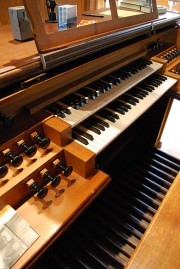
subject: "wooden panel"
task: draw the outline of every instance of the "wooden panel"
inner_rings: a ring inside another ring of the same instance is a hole
[[[51,117],[53,118],[48,119],[43,122],[44,131],[47,137],[48,137],[54,141],[57,145],[61,146],[61,147],[66,145],[72,141],[72,132],[71,125],[60,119],[56,117]]]
[[[180,212],[180,173],[179,173],[168,192],[153,220],[139,244],[135,251],[126,268],[131,269],[139,269],[137,268],[146,269],[175,269],[179,268],[180,262],[180,220],[179,216]]]
[[[69,178],[75,180],[74,184],[68,186],[67,181],[63,177],[60,187],[65,189],[64,193],[60,197],[55,198],[55,192],[52,190],[49,191],[45,202],[50,202],[49,208],[43,209],[43,201],[38,200],[34,197],[25,203],[17,210],[20,215],[25,218],[36,231],[40,236],[37,241],[33,244],[17,262],[11,269],[30,268],[30,264],[44,252],[67,228],[82,212],[100,193],[107,185],[111,181],[108,175],[100,171],[96,171],[89,178],[85,179],[73,172]]]
[[[73,166],[75,171],[75,172],[82,176],[82,177],[87,178],[92,174],[95,169],[95,161],[96,155],[88,149],[84,147],[75,141],[74,141],[68,145],[64,148],[64,152],[66,160],[68,164]]]

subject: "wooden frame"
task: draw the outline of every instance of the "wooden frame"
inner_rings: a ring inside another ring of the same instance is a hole
[[[137,25],[141,23],[154,20],[158,18],[157,6],[156,5],[156,0],[150,0],[153,8],[153,12],[147,14],[142,14],[120,18],[118,16],[116,4],[116,0],[109,0],[110,6],[111,15],[110,19],[103,21],[102,20],[97,23],[95,23],[81,27],[77,27],[68,29],[64,31],[54,31],[49,28],[53,28],[53,24],[49,24],[47,32],[47,24],[43,15],[41,2],[38,0],[23,0],[23,2],[31,22],[35,38],[37,48],[40,53],[52,51],[66,46],[73,43],[77,43],[84,40],[91,38],[91,39],[125,27],[128,27],[133,25]]]

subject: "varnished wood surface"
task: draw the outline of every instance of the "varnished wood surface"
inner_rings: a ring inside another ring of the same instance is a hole
[[[35,258],[36,258],[46,250],[48,246],[50,246],[67,228],[82,212],[100,193],[105,187],[109,183],[110,179],[108,175],[100,171],[95,171],[89,178],[85,179],[81,177],[77,174],[73,172],[69,178],[76,181],[72,184],[68,184],[68,182],[63,178],[60,184],[56,189],[65,189],[64,193],[60,197],[55,198],[55,192],[51,189],[45,199],[47,201],[52,201],[49,207],[43,210],[43,203],[35,198],[33,197],[28,201],[21,206],[17,211],[21,216],[25,218],[40,236],[38,239],[25,253],[16,263],[11,269],[29,268],[28,264],[31,264]]]
[[[180,202],[180,172],[176,178],[160,207],[140,243],[131,259],[126,268],[131,269],[178,269],[180,266]]]
[[[14,39],[12,34],[11,27],[10,25],[4,25],[0,27],[0,60],[1,58],[0,65],[0,80],[1,82],[6,81],[11,78],[22,75],[26,72],[32,72],[41,68],[41,64],[40,60],[34,40],[27,41],[23,42],[15,40]]]
[[[1,60],[0,65],[0,73],[6,72],[6,71],[26,65],[33,61],[35,62],[39,59],[37,51],[34,40],[27,41],[23,42],[15,40],[14,39],[12,34],[11,27],[10,25],[5,25],[0,27],[0,37],[1,35],[0,42],[0,56]]]

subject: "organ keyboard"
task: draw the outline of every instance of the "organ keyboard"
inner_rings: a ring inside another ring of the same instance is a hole
[[[43,268],[70,266],[70,268],[104,268],[111,266],[115,268],[130,268],[135,262],[137,267],[145,260],[142,269],[147,269],[156,258],[156,247],[167,253],[167,249],[156,238],[151,257],[150,240],[158,237],[156,226],[160,228],[162,223],[165,236],[162,241],[168,240],[168,232],[172,233],[174,248],[170,262],[177,264],[179,250],[177,230],[163,224],[168,222],[164,207],[167,207],[172,219],[172,225],[178,224],[175,212],[179,209],[173,203],[173,198],[178,203],[178,195],[175,189],[179,187],[179,160],[174,160],[169,156],[164,156],[162,152],[154,148],[156,139],[163,122],[167,116],[170,99],[167,92],[177,90],[177,79],[166,75],[163,62],[151,57],[146,49],[151,41],[161,43],[158,38],[175,44],[177,32],[173,22],[169,22],[162,28],[163,22],[157,29],[157,34],[148,35],[142,26],[139,33],[124,43],[120,39],[106,49],[106,43],[100,53],[92,53],[67,64],[61,64],[61,68],[48,66],[49,70],[41,70],[39,61],[34,67],[30,76],[27,65],[23,70],[22,77],[17,78],[16,69],[13,78],[16,84],[2,89],[0,125],[0,195],[1,209],[7,204],[11,205],[26,219],[39,235],[37,240],[12,267],[13,269],[26,268]],[[162,42],[159,48],[162,55],[164,49],[171,48],[171,44]],[[78,221],[77,219],[88,206],[89,210]],[[162,256],[159,251],[157,260],[161,263]],[[3,79],[2,86],[11,84]],[[45,251],[46,253],[39,262],[35,263]],[[71,247],[71,238],[76,245]],[[24,80],[35,75],[35,79]],[[82,249],[81,244],[86,245],[86,249]],[[105,193],[101,192],[109,185]],[[72,230],[67,230],[72,224]],[[166,258],[165,266],[169,264]],[[104,155],[109,162],[105,162]],[[70,237],[70,242],[65,238]],[[155,268],[161,268],[158,264]],[[15,97],[17,101],[14,106]],[[150,147],[150,152],[146,152]],[[98,201],[94,201],[99,196]]]
[[[83,146],[97,154],[101,152],[101,151],[127,128],[173,86],[178,82],[174,79],[154,73],[162,67],[162,65],[158,63],[142,59],[139,59],[134,62],[115,71],[106,76],[67,96],[51,104],[44,109],[59,118],[68,123],[73,127],[72,131],[72,135],[75,140]],[[112,76],[114,79],[112,82]]]
[[[108,75],[114,76],[121,81],[116,86],[115,83],[111,83],[111,78],[105,78],[103,77],[99,80],[91,84],[86,86],[85,89],[81,89],[80,92],[81,94],[83,90],[86,92],[86,88],[93,91],[97,90],[100,96],[93,101],[89,97],[89,101],[87,105],[82,106],[78,104],[79,109],[74,109],[72,100],[72,107],[70,107],[71,100],[68,102],[68,98],[73,100],[73,98],[69,97],[59,100],[60,105],[68,107],[68,103],[71,110],[72,114],[66,116],[64,119],[67,122],[73,127],[86,118],[92,115],[98,110],[102,108],[112,100],[121,95],[131,88],[136,85],[146,77],[160,69],[163,66],[159,63],[146,61],[143,59],[133,63],[134,67],[137,67],[137,72],[133,74],[131,71],[131,65],[124,66],[122,69],[116,70]],[[112,88],[106,89],[104,83],[105,79],[110,81],[108,82],[114,85],[111,85]],[[139,61],[142,62],[142,66],[144,63],[144,68],[140,69],[141,68],[137,66]],[[129,76],[128,74],[128,70],[126,71],[127,66],[129,70]],[[79,94],[79,91],[74,93]],[[118,73],[120,74],[115,74]],[[89,96],[84,96],[87,97]]]

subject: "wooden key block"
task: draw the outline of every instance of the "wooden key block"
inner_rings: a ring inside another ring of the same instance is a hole
[[[77,143],[78,142],[73,141],[73,142],[66,146],[64,149],[65,158],[68,165],[72,165],[73,166],[73,170],[81,176],[85,178],[91,176],[95,169],[95,159],[96,155],[93,152]]]

